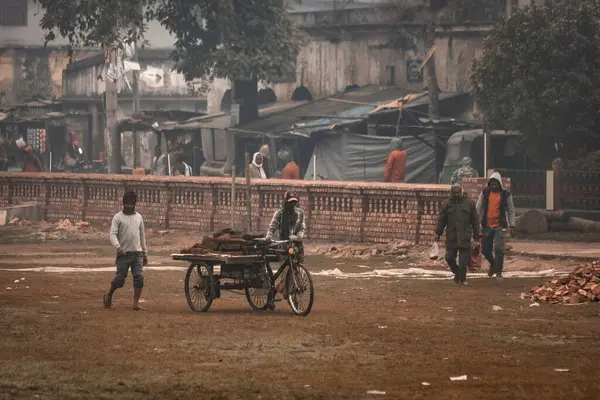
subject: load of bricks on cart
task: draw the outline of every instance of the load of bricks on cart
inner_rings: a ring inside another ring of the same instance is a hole
[[[198,255],[212,253],[223,253],[235,255],[242,255],[251,254],[255,251],[254,248],[253,240],[259,238],[264,238],[266,234],[262,233],[254,234],[241,232],[228,228],[218,231],[211,236],[204,236],[201,243],[195,243],[192,247],[181,250],[181,253]]]

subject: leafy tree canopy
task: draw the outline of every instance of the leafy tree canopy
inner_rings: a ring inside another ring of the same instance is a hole
[[[142,41],[150,21],[156,20],[175,37],[173,57],[176,62],[176,69],[189,80],[200,77],[221,77],[235,79],[254,77],[259,79],[270,80],[281,76],[295,65],[298,52],[294,28],[288,16],[285,0],[64,0],[34,0],[45,9],[41,25],[47,32],[46,37],[47,43],[59,36],[67,38],[73,46],[100,46],[104,48],[120,47],[134,41]]]
[[[545,161],[556,155],[556,145],[562,155],[567,157],[598,140],[600,131],[600,32],[600,4],[598,0],[558,0],[544,7],[528,6],[509,19],[499,24],[485,41],[483,55],[479,60],[475,60],[471,77],[477,101],[492,128],[522,131],[531,154],[538,161]]]

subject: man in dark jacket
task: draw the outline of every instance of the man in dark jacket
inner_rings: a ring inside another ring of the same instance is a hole
[[[267,230],[266,238],[271,241],[275,235],[281,240],[287,240],[295,242],[298,249],[297,259],[301,264],[304,260],[304,247],[302,241],[304,237],[306,229],[304,209],[298,207],[299,197],[294,191],[287,191],[284,195],[284,202],[283,207],[275,212]],[[279,292],[283,291],[284,299],[287,299],[287,293],[282,280],[276,289]],[[271,297],[265,307],[274,311],[274,299]]]
[[[451,187],[451,197],[443,203],[438,218],[437,225],[435,231],[435,242],[439,240],[445,229],[446,231],[446,251],[445,258],[451,269],[454,275],[454,281],[458,284],[466,285],[467,264],[468,264],[470,248],[479,246],[480,232],[480,227],[475,203],[464,195],[462,185],[456,184]],[[475,239],[471,245],[471,235]],[[458,265],[456,261],[457,254],[459,258]]]
[[[510,233],[509,229],[515,227],[515,210],[512,196],[510,192],[503,187],[501,175],[497,172],[494,172],[489,179],[487,188],[482,191],[477,201],[477,210],[481,220],[483,237],[482,244],[482,251],[485,258],[489,261],[490,265],[488,276],[493,277],[495,273],[497,279],[501,281],[502,277],[505,247],[505,233]]]

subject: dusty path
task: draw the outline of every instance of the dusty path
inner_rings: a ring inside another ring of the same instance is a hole
[[[1,267],[13,270],[0,272],[0,355],[0,398],[15,399],[349,399],[385,398],[396,399],[507,399],[530,398],[559,399],[596,399],[600,386],[600,335],[598,331],[599,305],[529,307],[529,302],[519,299],[519,294],[544,279],[507,279],[500,285],[485,279],[472,280],[469,287],[458,288],[446,279],[434,281],[392,278],[341,279],[315,275],[317,295],[313,312],[307,318],[293,317],[286,304],[278,302],[276,312],[252,312],[244,297],[226,292],[208,313],[194,314],[188,309],[183,293],[183,272],[147,270],[144,297],[147,312],[131,311],[131,280],[117,296],[115,310],[101,309],[101,296],[111,278],[110,272],[56,274],[14,271],[25,266],[98,266],[114,257],[103,236],[92,234],[35,244],[0,244]],[[345,273],[400,267],[423,262],[416,250],[407,260],[329,260],[322,257],[308,257],[308,264],[314,272],[338,268]],[[165,247],[151,258],[157,267],[180,264],[168,259],[168,247],[177,243],[177,235],[151,238],[152,245]],[[551,261],[513,259],[515,269],[528,265],[532,270],[546,269]],[[467,375],[467,381],[451,382],[450,377]],[[386,396],[367,394],[370,390],[386,391]],[[26,243],[28,233],[24,231],[19,236]],[[492,312],[493,305],[502,306],[502,311]]]

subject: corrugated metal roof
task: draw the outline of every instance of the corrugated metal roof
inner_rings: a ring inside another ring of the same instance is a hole
[[[405,96],[407,92],[396,87],[391,87],[372,85],[367,86],[346,94],[339,94],[323,99],[301,104],[295,107],[257,120],[243,125],[237,126],[236,130],[251,133],[276,133],[294,130],[294,124],[300,123],[307,124],[307,120],[312,120],[311,125],[316,127],[315,122],[321,119],[320,124],[327,124],[329,119],[332,123],[353,122],[351,117],[355,116],[359,119],[363,119],[367,112],[373,109],[375,105],[387,102]],[[335,116],[343,117],[336,120]]]

